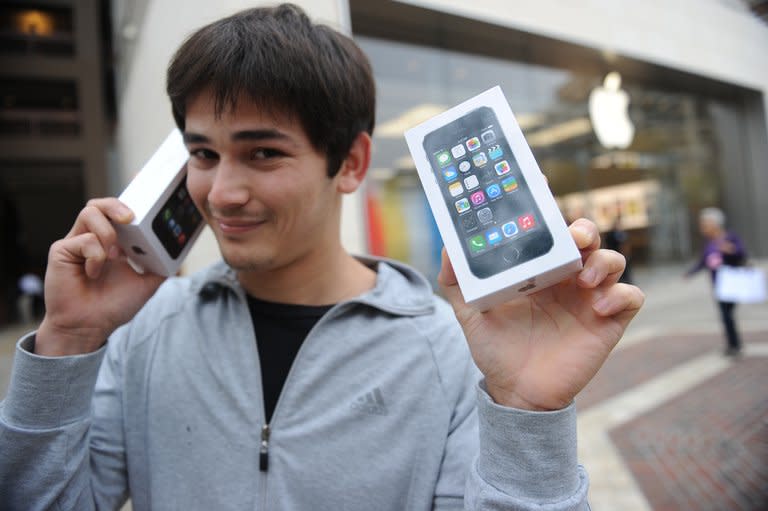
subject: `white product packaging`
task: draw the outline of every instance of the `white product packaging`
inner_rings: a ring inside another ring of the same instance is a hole
[[[118,198],[136,214],[131,224],[114,224],[118,235],[118,242],[134,268],[140,272],[149,271],[161,275],[170,276],[177,273],[185,257],[202,230],[204,223],[202,217],[192,201],[186,188],[186,165],[189,155],[180,132],[174,129]]]
[[[465,301],[481,310],[486,310],[496,304],[538,291],[562,281],[580,270],[582,266],[580,254],[571,236],[555,201],[501,89],[497,86],[454,107],[407,131],[405,137]]]

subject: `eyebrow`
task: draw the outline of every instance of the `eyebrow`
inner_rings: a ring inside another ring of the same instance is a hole
[[[292,141],[292,138],[287,134],[278,130],[272,129],[261,129],[257,130],[244,130],[235,132],[230,137],[232,141],[248,141],[275,140]],[[191,132],[184,132],[183,137],[184,142],[188,144],[197,143],[210,143],[210,139],[206,136],[202,134]]]

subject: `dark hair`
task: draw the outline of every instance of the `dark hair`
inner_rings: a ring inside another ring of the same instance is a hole
[[[221,115],[225,108],[234,109],[239,98],[244,93],[266,112],[296,115],[315,149],[326,154],[329,176],[334,176],[347,156],[353,142],[361,131],[372,133],[375,120],[375,87],[369,61],[358,46],[349,38],[324,25],[314,24],[299,7],[287,3],[276,7],[249,9],[207,25],[188,37],[172,58],[167,71],[167,92],[171,100],[174,119],[179,129],[184,130],[187,103],[196,94],[209,87],[214,96],[216,115]]]

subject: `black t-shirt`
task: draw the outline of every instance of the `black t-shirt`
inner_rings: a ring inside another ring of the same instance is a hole
[[[254,327],[261,368],[265,410],[267,422],[271,421],[273,412],[289,371],[302,344],[310,331],[317,322],[333,305],[313,306],[277,303],[264,301],[248,296],[248,303]]]

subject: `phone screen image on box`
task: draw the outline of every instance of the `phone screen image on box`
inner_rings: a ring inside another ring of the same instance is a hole
[[[186,179],[183,179],[154,218],[152,224],[152,229],[170,256],[175,260],[189,241],[190,238],[202,221],[202,217],[190,197],[186,185]]]
[[[545,254],[553,247],[553,239],[492,109],[488,107],[481,107],[429,134],[424,138],[424,148],[460,239],[471,270],[478,278],[485,278]]]

